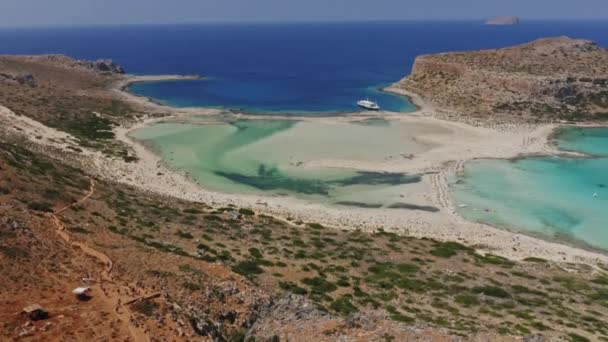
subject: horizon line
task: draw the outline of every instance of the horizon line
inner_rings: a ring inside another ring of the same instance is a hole
[[[456,22],[483,23],[493,18],[444,19],[438,19],[326,19],[316,20],[312,19],[294,20],[213,20],[209,21],[177,22],[153,23],[155,22],[129,23],[102,23],[80,24],[17,25],[0,25],[0,29],[33,29],[56,28],[90,28],[113,27],[134,27],[157,26],[193,26],[216,25],[268,25],[279,24],[283,25],[288,24],[337,24],[360,23],[420,23]],[[522,22],[513,26],[521,25],[527,22],[593,22],[608,21],[608,18],[530,18],[515,16],[519,18]]]

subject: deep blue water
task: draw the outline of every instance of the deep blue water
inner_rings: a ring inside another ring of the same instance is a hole
[[[355,110],[354,101],[366,97],[377,100],[385,109],[405,111],[412,108],[404,98],[379,93],[376,88],[395,82],[408,74],[416,55],[448,51],[503,47],[525,42],[541,37],[565,35],[593,40],[608,47],[608,21],[548,21],[543,22],[527,22],[518,26],[485,26],[478,22],[423,22],[272,24],[230,24],[163,26],[149,26],[0,30],[0,53],[13,54],[63,53],[79,58],[111,58],[126,67],[128,72],[138,74],[202,74],[210,78],[198,81],[160,83],[137,85],[134,91],[177,106],[209,106],[242,109],[255,112],[264,111],[301,111],[318,112]]]

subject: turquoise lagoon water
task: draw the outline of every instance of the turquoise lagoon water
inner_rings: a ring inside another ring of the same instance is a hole
[[[486,223],[505,228],[583,242],[597,248],[608,249],[608,157],[586,158],[535,157],[512,160],[481,160],[467,163],[463,176],[453,179],[451,185],[453,198],[456,205],[467,205],[457,210],[468,220]],[[589,153],[598,156],[608,156],[608,128],[565,128],[560,131],[556,138],[557,145],[564,149]]]
[[[558,135],[559,139],[556,141],[559,148],[569,151],[577,151],[596,156],[608,157],[608,128],[586,128],[568,127],[560,131]]]
[[[299,122],[284,120],[243,120],[232,123],[208,125],[176,123],[160,123],[132,132],[133,137],[144,142],[161,155],[170,166],[186,172],[206,188],[218,192],[272,195],[286,195],[320,202],[368,207],[399,206],[400,195],[420,181],[419,175],[357,171],[339,163],[353,161],[378,162],[407,153],[421,153],[433,147],[411,141],[411,137],[404,133],[405,128],[403,123],[391,123],[381,120],[372,120],[364,124]],[[422,125],[417,128],[419,132],[438,129]],[[323,161],[339,164],[326,166]]]

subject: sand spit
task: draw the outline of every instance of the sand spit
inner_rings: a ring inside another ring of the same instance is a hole
[[[447,180],[449,176],[461,171],[466,161],[481,158],[512,158],[524,155],[558,153],[548,140],[556,125],[494,125],[486,127],[480,122],[478,126],[434,118],[432,109],[417,101],[419,111],[406,114],[384,113],[375,114],[367,113],[343,117],[301,118],[322,122],[363,120],[372,117],[381,117],[387,120],[398,120],[414,127],[420,124],[433,125],[450,134],[426,134],[415,138],[434,144],[434,148],[411,159],[380,164],[374,170],[423,173],[422,182],[405,195],[409,204],[438,207],[440,211],[435,213],[421,210],[389,209],[373,209],[354,207],[336,207],[287,197],[225,194],[206,190],[185,174],[169,169],[159,157],[144,146],[128,136],[129,132],[161,120],[182,120],[194,116],[208,116],[211,120],[219,111],[200,108],[173,108],[154,103],[147,99],[123,91],[129,84],[139,81],[181,79],[170,76],[154,77],[128,77],[115,84],[113,90],[119,96],[142,108],[148,109],[151,114],[165,113],[165,118],[152,115],[132,125],[115,129],[116,138],[132,147],[139,158],[137,162],[128,163],[118,159],[110,159],[97,152],[83,153],[83,163],[93,173],[100,177],[130,185],[149,191],[187,200],[220,206],[233,205],[250,208],[284,219],[307,222],[316,222],[342,229],[357,229],[373,231],[379,228],[416,237],[426,237],[448,241],[457,241],[473,246],[483,253],[491,253],[518,260],[532,256],[539,257],[558,262],[608,263],[608,255],[500,229],[486,225],[466,221],[458,215],[450,198]],[[371,167],[353,161],[346,165],[336,165],[324,160],[325,166],[344,166],[365,169]],[[12,120],[11,112],[3,108],[0,112],[2,120]],[[45,126],[42,135],[53,136],[60,133]],[[30,129],[24,123],[14,122],[26,131]],[[37,139],[30,135],[31,140],[45,144],[46,139]],[[248,115],[234,114],[234,118],[249,118]],[[276,120],[282,117],[272,116]]]
[[[149,98],[141,96],[128,92],[128,88],[135,83],[148,82],[174,81],[197,80],[203,78],[198,75],[151,75],[149,76],[127,76],[120,79],[111,85],[110,90],[119,98],[132,104],[141,110],[151,114],[180,115],[210,115],[219,114],[223,111],[213,109],[203,108],[179,108],[167,106],[160,103],[156,102]]]

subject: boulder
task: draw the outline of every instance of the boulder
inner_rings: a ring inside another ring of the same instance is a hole
[[[94,62],[92,62],[93,68],[95,71],[100,72],[107,73],[120,74],[124,74],[125,72],[124,68],[110,60],[105,59],[101,59]]]

